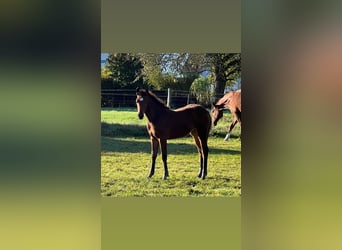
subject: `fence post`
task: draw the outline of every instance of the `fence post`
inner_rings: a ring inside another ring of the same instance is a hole
[[[169,87],[168,89],[167,102],[167,106],[170,107],[171,105],[171,91]]]

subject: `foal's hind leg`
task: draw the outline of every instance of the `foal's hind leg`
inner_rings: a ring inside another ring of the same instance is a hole
[[[191,130],[191,134],[195,141],[198,151],[200,155],[200,166],[198,176],[199,178],[202,177],[203,171],[203,159],[202,146],[198,136],[197,130],[195,128],[192,132]]]
[[[207,170],[208,154],[209,151],[207,143],[208,135],[200,135],[201,144],[202,152],[203,161],[202,168],[202,175],[200,177],[204,180],[206,178],[207,174]]]
[[[150,172],[148,176],[148,178],[151,178],[154,174],[155,168],[155,164],[158,152],[159,141],[156,138],[152,137],[151,138],[151,154],[152,160]]]
[[[169,176],[167,164],[167,140],[162,139],[161,138],[160,143],[162,154],[162,158],[164,165],[164,173],[163,180],[166,180]]]

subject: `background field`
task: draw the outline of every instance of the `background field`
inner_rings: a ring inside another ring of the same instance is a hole
[[[147,178],[151,160],[150,140],[146,130],[146,118],[138,120],[136,109],[101,109],[101,195],[106,196],[124,197],[129,196],[221,196],[237,197],[241,195],[241,156],[240,125],[236,126],[228,142],[223,141],[231,116],[227,111],[217,126],[212,128],[208,142],[209,149],[208,170],[208,176],[204,181],[196,177],[199,169],[199,155],[191,136],[173,140],[168,140],[168,163],[170,176],[168,180],[161,180],[164,171],[160,153],[157,158],[155,175],[151,179]]]

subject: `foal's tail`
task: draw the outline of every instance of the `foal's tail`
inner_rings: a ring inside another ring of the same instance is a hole
[[[209,111],[203,108],[205,112],[204,117],[205,115],[205,122],[202,123],[204,123],[203,126],[206,138],[210,137],[209,136],[210,131],[212,126],[212,119]]]
[[[210,114],[209,111],[205,110],[207,111],[207,114],[209,122],[207,123],[209,123],[208,126],[207,135],[209,136],[210,131],[212,127],[212,119]]]
[[[192,111],[193,120],[198,131],[202,138],[208,138],[210,130],[211,130],[212,123],[212,119],[210,113],[207,109],[202,106],[198,105],[195,105],[194,109]]]

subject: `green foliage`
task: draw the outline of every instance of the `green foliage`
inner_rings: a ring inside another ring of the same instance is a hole
[[[163,82],[163,76],[159,68],[158,67],[154,67],[150,69],[149,73],[146,77],[146,80],[153,86],[157,89],[161,89],[162,87],[161,83]]]
[[[224,58],[224,65],[223,63],[225,78],[226,76],[226,84],[227,86],[231,86],[234,81],[241,77],[241,54],[239,53],[236,53],[232,54],[227,54]]]
[[[211,64],[212,71],[215,76],[215,87],[214,94],[217,100],[219,98],[224,94],[225,86],[231,86],[237,79],[241,77],[241,53],[210,53],[206,55],[208,60]]]
[[[212,64],[211,65],[212,69],[215,74],[223,74],[224,78],[225,78],[225,82],[227,85],[231,84],[231,81],[236,80],[240,77],[241,77],[241,54],[239,53],[210,53],[212,54],[207,54],[208,61]]]
[[[173,83],[176,81],[176,78],[170,74],[163,74],[160,69],[161,68],[155,67],[149,72],[149,74],[147,78],[148,83],[156,89],[158,90],[165,89],[172,87]]]
[[[136,88],[134,87],[139,86],[143,83],[142,76],[142,70],[143,66],[139,56],[137,54],[123,53],[117,53],[113,54],[110,54],[108,58],[103,71],[106,72],[111,72],[108,74],[116,88]]]
[[[196,58],[204,58],[204,54],[176,53],[164,53],[160,54],[139,54],[144,66],[143,70],[144,80],[157,89],[163,89],[170,88],[180,90],[189,90],[189,88],[194,79],[196,79],[203,70],[203,64],[200,64],[204,61],[196,60]]]
[[[237,79],[241,77],[241,53],[210,53],[204,54],[182,53],[163,53],[161,54],[141,54],[140,57],[143,62],[144,66],[143,72],[144,78],[147,81],[158,88],[176,87],[179,89],[188,90],[192,82],[199,77],[202,72],[211,71],[211,75],[214,76],[215,89],[216,95],[222,95],[226,86],[231,86]],[[175,78],[173,80],[166,77],[171,77]]]
[[[241,77],[241,55],[238,53],[210,53],[204,54],[182,53],[162,53],[158,54],[144,53],[135,54],[129,53],[118,53],[114,54],[110,54],[104,68],[101,72],[101,77],[103,85],[115,88],[134,88],[138,86],[149,87],[155,89],[163,89],[170,88],[180,90],[188,90],[193,82],[205,71],[210,71],[215,80],[209,80],[215,84],[215,95],[220,96],[223,94],[226,86],[231,86],[237,79]]]
[[[200,77],[196,79],[195,79],[192,84],[190,88],[190,90],[196,97],[197,101],[201,104],[205,106],[209,105],[211,103],[212,91],[213,87],[208,77]]]
[[[111,73],[108,68],[105,67],[101,69],[101,79],[111,79]]]
[[[201,196],[212,197],[218,196],[233,197],[241,197],[241,142],[238,136],[240,132],[238,128],[234,128],[232,138],[227,142],[223,141],[227,125],[227,121],[231,119],[231,115],[224,115],[224,120],[214,127],[208,140],[209,149],[208,176],[206,180],[201,180],[196,177],[199,165],[199,156],[191,136],[174,140],[168,140],[168,158],[170,178],[166,180],[161,180],[163,173],[163,166],[160,153],[157,158],[155,175],[150,179],[146,179],[149,169],[151,160],[150,147],[150,140],[145,127],[146,120],[139,120],[135,109],[106,109],[101,112],[102,131],[101,146],[101,195],[106,196],[122,197],[133,196],[147,196],[151,197],[162,196],[185,196],[197,197]]]

